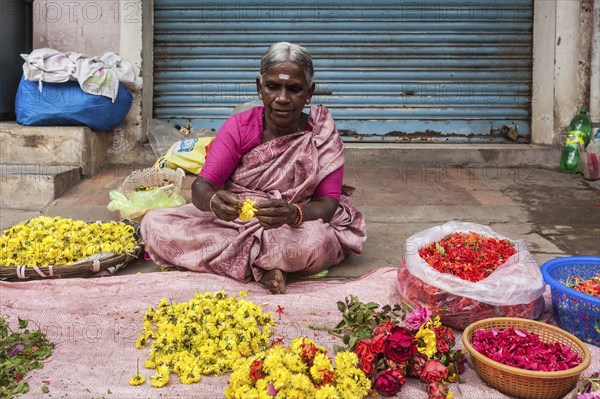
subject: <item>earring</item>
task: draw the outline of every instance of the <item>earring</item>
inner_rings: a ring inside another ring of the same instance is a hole
[[[306,98],[306,104],[309,104],[311,101],[309,97],[307,100]]]
[[[262,94],[259,93],[258,96],[259,99],[262,100]]]

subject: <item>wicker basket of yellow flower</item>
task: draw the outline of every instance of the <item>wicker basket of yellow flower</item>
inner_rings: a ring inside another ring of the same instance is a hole
[[[139,223],[126,220],[119,222],[87,222],[63,218],[58,216],[54,217],[41,216],[5,229],[0,236],[0,279],[10,281],[73,277],[88,277],[105,270],[112,273],[138,257],[142,253],[143,244],[138,231]]]

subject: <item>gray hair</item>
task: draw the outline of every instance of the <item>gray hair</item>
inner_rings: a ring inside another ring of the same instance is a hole
[[[306,79],[310,87],[314,74],[312,58],[307,50],[301,46],[287,42],[279,42],[271,45],[267,51],[262,57],[260,67],[260,80],[262,83],[262,77],[269,69],[278,64],[285,62],[290,62],[303,68]]]

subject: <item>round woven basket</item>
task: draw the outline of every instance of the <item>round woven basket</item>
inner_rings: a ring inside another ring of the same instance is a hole
[[[516,318],[489,318],[471,324],[464,331],[462,337],[463,344],[470,354],[473,366],[481,379],[499,391],[518,398],[537,399],[555,399],[562,398],[575,388],[581,373],[590,366],[591,358],[590,352],[583,342],[571,334],[557,327],[531,320]],[[473,348],[471,340],[477,329],[489,330],[493,328],[503,329],[512,327],[517,328],[528,332],[537,334],[544,343],[558,342],[569,347],[581,356],[583,362],[575,367],[567,370],[547,372],[526,370],[505,365],[490,359]]]
[[[170,196],[173,192],[179,194],[181,191],[181,187],[185,173],[184,169],[178,168],[176,170],[170,169],[158,169],[151,167],[152,168],[140,169],[134,171],[124,179],[120,187],[127,197],[141,187],[148,187],[173,186],[165,190]]]
[[[33,266],[0,266],[0,280],[11,281],[20,281],[59,278],[80,277],[90,277],[102,271],[108,270],[111,274],[128,263],[133,260],[138,259],[143,249],[143,242],[139,233],[139,223],[128,220],[123,220],[123,222],[133,225],[137,242],[136,247],[130,252],[126,254],[99,254],[89,257],[85,260],[73,264],[63,265]]]

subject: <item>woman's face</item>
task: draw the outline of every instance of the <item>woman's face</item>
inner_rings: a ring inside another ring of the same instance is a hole
[[[307,102],[311,97],[313,93],[315,85],[308,85],[303,68],[290,62],[284,62],[271,67],[263,76],[263,80],[261,85],[260,79],[257,79],[257,87],[258,93],[261,97],[264,104],[265,118],[269,124],[284,133],[288,133],[297,131],[299,126],[303,109]]]

